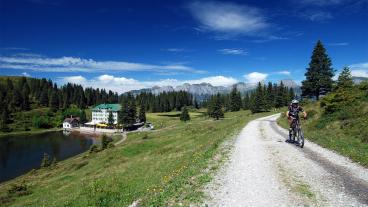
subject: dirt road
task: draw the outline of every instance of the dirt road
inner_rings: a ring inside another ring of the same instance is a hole
[[[368,169],[352,162],[348,159],[313,143],[306,141],[304,149],[302,149],[292,144],[286,143],[287,131],[279,127],[275,122],[279,115],[274,115],[254,120],[244,127],[234,143],[234,147],[228,162],[218,174],[206,190],[209,197],[207,202],[208,206],[345,206],[368,206]]]

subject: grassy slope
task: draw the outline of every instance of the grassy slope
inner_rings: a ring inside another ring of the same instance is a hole
[[[302,123],[306,138],[322,146],[333,150],[340,154],[348,157],[364,166],[368,167],[368,143],[362,141],[363,132],[368,126],[368,102],[361,102],[360,111],[357,111],[360,115],[347,118],[342,120],[334,115],[329,116],[323,115],[323,112],[319,105],[319,101],[315,103],[311,103],[305,106],[304,107],[306,111],[312,112],[311,115],[307,121],[303,121]],[[288,124],[284,113],[278,121],[279,125],[285,128],[288,128]]]
[[[181,202],[185,205],[198,201],[202,195],[200,190],[204,183],[210,181],[209,177],[204,171],[218,150],[220,144],[226,139],[237,133],[248,121],[266,114],[251,115],[248,110],[238,112],[226,113],[226,119],[215,121],[205,118],[202,113],[191,113],[192,121],[185,123],[179,122],[178,113],[147,114],[148,120],[156,125],[156,130],[150,132],[129,134],[127,140],[123,145],[90,155],[86,153],[61,162],[55,167],[51,169],[44,169],[31,172],[26,175],[6,183],[0,184],[0,196],[5,195],[11,184],[23,181],[27,183],[32,193],[15,199],[5,205],[18,206],[126,206],[139,199],[143,206],[161,206]],[[147,135],[148,139],[142,139]]]
[[[45,132],[50,131],[58,130],[61,128],[42,129],[33,127],[32,121],[33,117],[44,115],[48,114],[49,108],[45,107],[44,107],[33,109],[29,111],[16,112],[12,114],[12,120],[14,121],[7,126],[13,130],[10,132],[1,132],[0,130],[0,137],[11,135],[25,134],[29,134]],[[24,129],[26,125],[29,130],[31,131],[25,131]]]

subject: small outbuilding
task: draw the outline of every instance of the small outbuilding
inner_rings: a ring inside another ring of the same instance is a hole
[[[80,123],[79,117],[73,117],[69,118],[66,118],[63,123],[63,128],[65,129],[69,129],[77,127],[79,127]]]

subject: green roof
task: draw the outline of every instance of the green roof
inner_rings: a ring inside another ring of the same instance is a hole
[[[98,105],[92,109],[93,111],[97,110],[108,109],[106,110],[116,111],[120,111],[121,109],[121,105],[119,104],[102,104]]]

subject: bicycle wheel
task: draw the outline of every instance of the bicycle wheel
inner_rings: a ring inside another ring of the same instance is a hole
[[[304,146],[304,136],[303,132],[301,128],[299,128],[298,133],[298,137],[299,145],[302,149]]]

